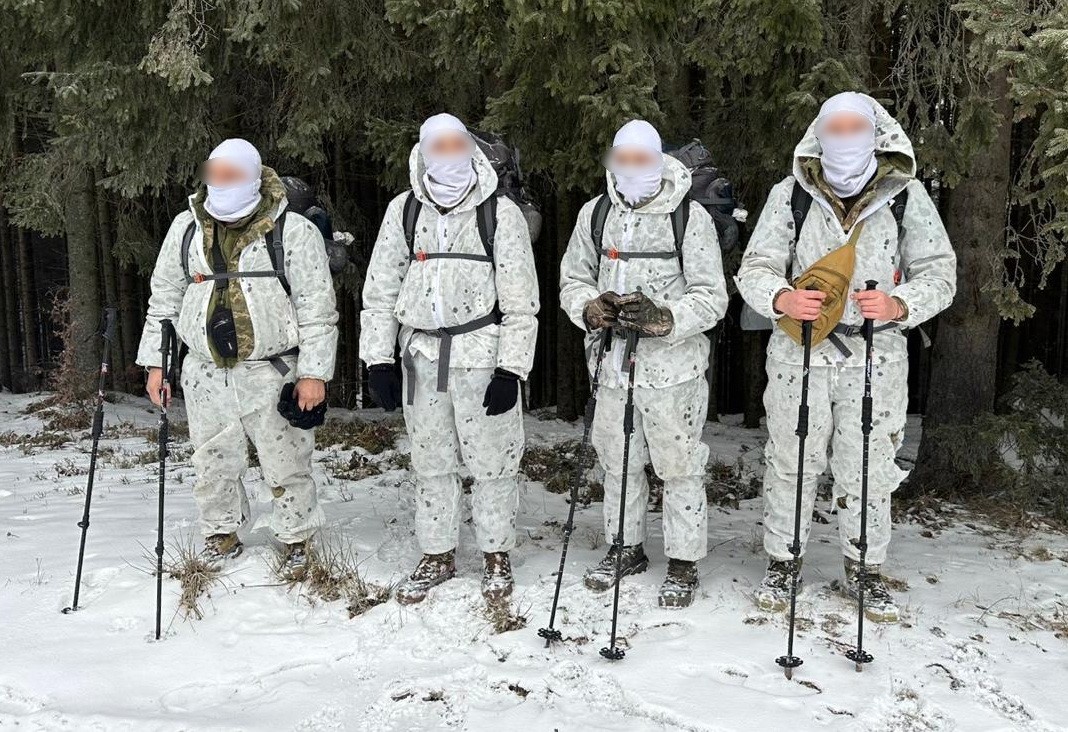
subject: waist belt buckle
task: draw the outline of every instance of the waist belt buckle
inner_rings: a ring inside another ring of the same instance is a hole
[[[862,334],[862,327],[851,325],[845,326],[845,331],[844,335],[848,337],[857,336]]]

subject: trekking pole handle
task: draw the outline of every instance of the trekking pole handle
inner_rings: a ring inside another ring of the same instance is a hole
[[[867,291],[871,291],[876,289],[878,282],[874,280],[866,280],[865,285]]]

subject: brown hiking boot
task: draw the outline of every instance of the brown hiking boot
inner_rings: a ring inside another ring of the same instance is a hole
[[[510,597],[514,588],[514,584],[509,555],[507,552],[485,552],[484,557],[484,571],[481,588],[484,597],[488,602],[500,601]]]
[[[398,602],[405,605],[415,604],[425,600],[430,589],[454,577],[455,573],[455,554],[454,549],[441,554],[424,554],[417,566],[408,578],[398,586],[395,592],[395,596]]]
[[[596,565],[587,570],[583,580],[586,587],[593,591],[602,592],[612,588],[615,584],[617,547],[613,544],[604,558]],[[624,577],[646,571],[648,567],[648,559],[644,551],[643,545],[639,543],[635,545],[622,547],[622,551],[620,576]]]
[[[877,565],[866,565],[863,572],[864,592],[864,615],[871,621],[877,623],[898,623],[900,616],[900,611],[881,573],[881,567]],[[844,557],[846,581],[841,587],[843,594],[855,601],[859,599],[860,566],[858,562]]]
[[[666,577],[659,591],[658,598],[659,607],[678,608],[689,607],[694,601],[699,584],[699,576],[696,562],[676,559],[670,559]]]
[[[759,587],[754,594],[755,603],[760,609],[769,612],[784,612],[789,606],[793,583],[793,575],[795,566],[793,560],[780,560],[770,559],[768,565],[765,576]],[[800,593],[803,582],[800,573],[801,561],[799,558],[797,566],[798,575],[797,580],[797,592]]]
[[[204,549],[200,553],[200,558],[205,562],[212,565],[221,564],[240,555],[243,550],[243,545],[235,532],[220,534],[214,534],[206,537]]]

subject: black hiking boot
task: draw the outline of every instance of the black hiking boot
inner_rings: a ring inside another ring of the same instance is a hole
[[[419,603],[426,599],[430,589],[454,577],[455,573],[455,554],[454,549],[441,554],[424,554],[417,566],[408,578],[398,586],[395,592],[395,597],[400,604],[409,605]]]
[[[694,601],[699,583],[699,576],[696,562],[676,559],[669,559],[667,574],[658,594],[658,603],[660,607],[671,608],[682,608],[689,607]]]
[[[598,592],[606,591],[615,585],[616,575],[616,562],[617,550],[614,543],[604,558],[596,565],[587,570],[583,580],[586,587],[591,590]],[[648,568],[648,559],[644,551],[643,544],[622,547],[621,577],[642,573]]]
[[[498,602],[510,597],[514,588],[514,584],[509,555],[507,552],[485,552],[484,557],[484,571],[481,586],[483,597],[489,602]]]

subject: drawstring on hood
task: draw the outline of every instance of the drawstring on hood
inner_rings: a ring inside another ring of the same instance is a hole
[[[459,204],[474,186],[477,178],[473,163],[474,143],[471,139],[471,151],[465,154],[445,156],[437,156],[429,152],[430,143],[438,136],[446,132],[461,133],[469,138],[469,133],[465,125],[453,115],[442,113],[429,118],[421,125],[419,146],[425,165],[425,171],[422,177],[422,182],[430,198],[438,205],[447,209],[452,208]]]
[[[656,165],[647,167],[611,165],[609,180],[627,204],[634,206],[653,197],[660,189],[664,167],[661,138],[655,128],[645,120],[632,120],[624,125],[617,131],[613,143],[613,148],[637,146],[655,152],[659,161]]]
[[[240,220],[255,211],[262,199],[260,191],[262,163],[258,150],[248,141],[238,138],[224,140],[209,155],[209,160],[224,160],[244,170],[253,177],[249,181],[228,186],[216,186],[205,184],[207,195],[204,204],[205,209],[212,218],[225,223],[230,223]]]

